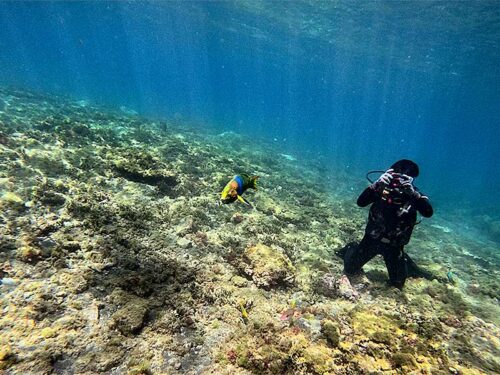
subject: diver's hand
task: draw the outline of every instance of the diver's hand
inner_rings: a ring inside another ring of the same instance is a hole
[[[422,196],[421,195],[414,187],[411,180],[405,180],[401,185],[401,191],[408,196],[413,198],[418,199]]]
[[[381,175],[371,186],[374,190],[378,190],[381,186],[384,186],[389,185],[389,184],[393,178],[393,173],[392,175],[393,169],[389,169]]]

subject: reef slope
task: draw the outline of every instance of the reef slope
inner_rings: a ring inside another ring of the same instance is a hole
[[[0,89],[0,307],[0,373],[13,374],[341,374],[366,373],[465,374],[500,373],[498,248],[495,242],[477,238],[465,238],[442,218],[433,218],[418,227],[408,250],[419,263],[436,274],[439,280],[410,279],[403,292],[387,287],[384,264],[378,259],[365,267],[366,275],[348,283],[342,276],[342,262],[333,252],[362,235],[367,211],[355,208],[353,192],[365,188],[362,182],[341,171],[324,170],[324,161],[297,161],[273,144],[259,144],[235,133],[214,134],[167,121],[153,121],[125,112],[21,90]],[[260,190],[247,194],[255,209],[238,204],[217,207],[217,194],[231,175],[240,171],[261,175]]]

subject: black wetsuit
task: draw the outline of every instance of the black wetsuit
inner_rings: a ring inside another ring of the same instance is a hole
[[[420,269],[416,265],[404,251],[404,247],[409,241],[417,219],[417,212],[426,217],[432,217],[433,209],[426,197],[415,198],[401,195],[396,203],[384,199],[381,190],[369,187],[362,192],[357,201],[358,206],[363,207],[371,204],[368,221],[363,239],[358,246],[347,248],[344,255],[344,270],[346,274],[354,274],[360,271],[365,264],[375,256],[379,254],[383,256],[388,271],[390,283],[395,286],[401,288],[408,276],[418,276],[427,277],[431,275]]]

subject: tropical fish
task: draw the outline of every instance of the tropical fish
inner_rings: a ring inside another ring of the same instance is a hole
[[[242,319],[245,324],[249,321],[248,320],[249,315],[247,310],[245,306],[247,304],[243,301],[239,301],[239,305]]]
[[[240,174],[235,176],[227,183],[225,187],[221,193],[220,200],[221,203],[226,204],[231,203],[237,200],[251,207],[253,206],[241,195],[249,188],[257,189],[257,182],[260,176],[252,176],[245,174]]]

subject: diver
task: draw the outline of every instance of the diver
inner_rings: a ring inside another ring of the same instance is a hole
[[[411,160],[404,159],[396,162],[375,181],[361,193],[357,200],[357,206],[365,207],[371,204],[364,237],[357,246],[348,246],[337,253],[344,258],[344,272],[348,275],[353,275],[362,271],[362,267],[376,255],[382,255],[386,265],[389,277],[389,284],[402,289],[407,277],[414,277],[435,278],[432,274],[418,267],[404,251],[404,247],[409,241],[414,227],[417,223],[417,212],[427,219],[433,215],[433,210],[428,197],[420,192],[413,184],[414,179],[419,175],[419,166]]]
[[[257,191],[257,182],[260,176],[251,176],[247,174],[238,174],[231,179],[226,185],[222,192],[220,197],[219,204],[227,204],[232,203],[238,200],[248,206],[253,207],[242,195],[247,189],[252,188]]]

